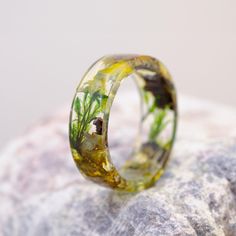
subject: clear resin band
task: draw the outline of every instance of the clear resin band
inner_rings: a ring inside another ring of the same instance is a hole
[[[106,56],[97,61],[87,72],[81,81],[76,91],[71,108],[69,131],[70,144],[73,157],[76,164],[82,174],[97,183],[116,189],[127,191],[138,191],[153,185],[157,179],[161,176],[168,161],[175,137],[177,121],[177,105],[175,89],[170,74],[164,65],[158,60],[150,56],[128,55],[113,55],[111,56]],[[139,142],[135,147],[129,160],[119,169],[114,166],[109,150],[109,141],[107,136],[110,111],[113,101],[121,82],[130,76],[134,79],[138,86],[142,102],[142,113],[140,129],[141,135]]]

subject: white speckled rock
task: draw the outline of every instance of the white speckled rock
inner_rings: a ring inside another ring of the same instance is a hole
[[[180,97],[180,119],[177,139],[170,162],[164,175],[152,188],[136,194],[122,194],[96,185],[85,180],[76,169],[69,151],[67,134],[68,108],[55,116],[44,120],[28,130],[26,134],[9,144],[1,154],[0,159],[0,235],[12,236],[17,235],[57,235],[106,235],[110,236],[153,235],[177,235],[182,236],[189,235],[236,236],[236,111],[227,107],[185,97]],[[130,103],[129,110],[123,114],[128,120],[126,125],[116,122],[117,127],[122,127],[122,134],[132,132],[133,127],[132,122],[132,96],[125,101]],[[122,155],[123,149],[111,141],[110,145],[116,155]],[[114,136],[119,137],[121,131],[117,131]]]

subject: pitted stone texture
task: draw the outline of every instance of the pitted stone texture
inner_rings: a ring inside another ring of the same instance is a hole
[[[170,162],[163,177],[158,181],[154,187],[136,194],[126,194],[113,191],[96,185],[84,179],[77,170],[71,157],[68,145],[67,129],[68,113],[66,109],[56,116],[44,120],[29,129],[26,134],[12,142],[2,153],[0,159],[0,235],[12,236],[17,235],[90,235],[120,236],[141,235],[149,236],[156,235],[164,236],[168,235],[185,236],[200,235],[219,236],[223,235],[236,236],[236,113],[233,109],[185,97],[180,99],[180,121],[177,139]],[[127,124],[121,124],[117,121],[117,131],[113,137],[119,137],[119,130],[123,127],[122,136],[136,130],[132,125],[132,105],[133,101],[130,95],[130,99],[126,99],[126,104],[129,103],[130,110],[124,113],[127,118]],[[119,157],[125,150],[111,140],[110,145]]]

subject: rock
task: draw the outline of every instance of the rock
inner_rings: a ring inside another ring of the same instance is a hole
[[[91,236],[96,235],[121,236],[142,235],[148,236],[155,235],[176,235],[184,236],[197,235],[236,236],[236,111],[228,107],[186,97],[180,97],[180,118],[177,140],[174,147],[171,159],[165,173],[155,186],[142,192],[133,194],[121,193],[98,186],[84,179],[74,165],[69,149],[67,130],[68,126],[68,108],[64,109],[53,117],[45,119],[29,129],[25,134],[11,142],[0,155],[0,235],[10,236],[19,235],[87,235]],[[130,114],[135,114],[132,96],[126,100],[127,110],[121,114],[128,117],[125,124],[115,120],[118,131],[113,134],[114,140],[109,143],[117,157],[123,154],[125,149],[115,142],[120,137],[128,137],[135,129]],[[120,108],[116,107],[117,114]]]

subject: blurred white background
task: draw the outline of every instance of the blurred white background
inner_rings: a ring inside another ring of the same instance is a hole
[[[85,71],[95,60],[105,54],[118,53],[135,53],[152,55],[163,61],[169,69],[174,79],[179,93],[188,94],[236,106],[236,0],[199,0],[195,1],[183,0],[174,1],[168,0],[118,0],[88,0],[84,1],[74,0],[44,0],[36,1],[32,0],[8,1],[0,0],[0,97],[1,119],[0,146],[4,146],[6,142],[15,136],[24,132],[25,128],[45,115],[50,114],[62,105],[71,101],[77,84]]]

